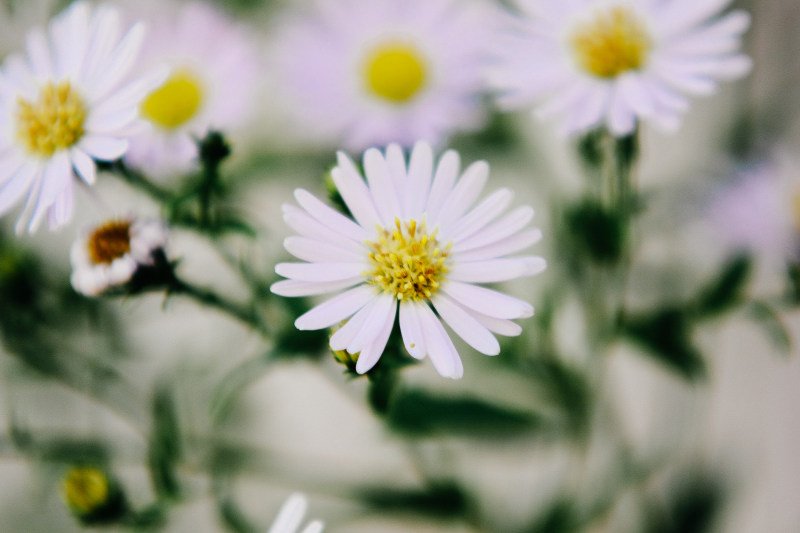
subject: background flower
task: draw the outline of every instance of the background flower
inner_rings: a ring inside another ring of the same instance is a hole
[[[537,115],[543,118],[559,117],[561,133],[573,134],[604,125],[617,136],[631,133],[641,119],[667,130],[678,129],[681,116],[689,106],[688,96],[708,95],[716,91],[718,81],[738,78],[750,71],[751,61],[739,52],[741,36],[749,26],[750,16],[741,10],[719,17],[719,13],[730,1],[707,0],[641,1],[578,0],[574,2],[546,0],[539,2],[517,2],[524,15],[519,18],[510,15],[496,42],[496,63],[490,70],[489,77],[498,94],[497,101],[503,108],[512,109],[535,104]]]
[[[161,86],[156,88],[145,97],[141,107],[142,114],[149,127],[133,138],[125,160],[157,176],[186,172],[195,167],[198,153],[196,143],[211,129],[223,130],[229,135],[244,127],[252,118],[262,67],[253,37],[245,26],[209,4],[196,2],[186,4],[176,11],[161,3],[149,4],[149,10],[140,5],[139,9],[150,25],[149,36],[143,48],[139,69],[167,66],[171,73]]]
[[[484,90],[481,74],[485,58],[488,32],[494,12],[487,7],[463,0],[392,0],[381,2],[366,0],[346,0],[337,2],[315,2],[312,10],[278,23],[273,53],[277,76],[283,86],[288,110],[306,134],[323,138],[357,152],[370,145],[383,145],[394,141],[408,147],[419,138],[439,143],[452,132],[479,127],[483,121],[484,112],[481,96]]]

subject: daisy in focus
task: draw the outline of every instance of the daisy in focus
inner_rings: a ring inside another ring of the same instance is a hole
[[[86,184],[94,184],[96,177],[95,160],[112,161],[122,156],[128,148],[127,137],[137,123],[139,103],[155,78],[150,76],[132,81],[125,81],[135,60],[143,38],[143,29],[138,23],[122,35],[118,11],[108,6],[101,6],[93,10],[84,2],[74,4],[51,22],[47,34],[41,27],[30,31],[27,40],[27,57],[17,54],[6,57],[0,72],[0,214],[5,213],[27,194],[25,208],[17,223],[17,231],[35,232],[46,214],[50,230],[58,228],[70,220],[73,210],[73,175],[77,174]]]
[[[380,360],[397,317],[403,342],[410,356],[421,359],[428,355],[441,376],[457,379],[463,375],[462,362],[442,321],[468,344],[483,354],[498,355],[500,348],[494,334],[518,336],[522,328],[511,320],[533,316],[533,307],[526,302],[479,285],[534,275],[544,270],[546,261],[536,255],[506,257],[530,246],[542,238],[539,229],[526,229],[534,214],[532,207],[518,207],[502,217],[514,195],[509,189],[500,189],[475,205],[488,179],[489,167],[485,161],[474,162],[460,174],[460,156],[453,150],[446,152],[435,166],[430,144],[417,142],[407,164],[401,146],[392,143],[384,153],[374,148],[365,151],[363,161],[366,183],[352,161],[341,151],[331,177],[354,219],[344,216],[302,189],[294,191],[300,207],[284,205],[284,220],[300,235],[287,238],[283,245],[293,255],[306,262],[277,264],[275,271],[288,279],[272,284],[271,291],[282,296],[305,296],[343,291],[299,317],[294,324],[301,330],[317,330],[345,323],[330,337],[330,349],[357,355],[356,372],[364,374]]]
[[[141,114],[149,126],[133,139],[125,160],[153,175],[161,177],[193,170],[198,154],[196,140],[205,136],[209,129],[224,130],[226,134],[243,127],[253,113],[261,63],[253,40],[242,25],[236,23],[217,9],[203,3],[188,3],[175,13],[163,13],[164,7],[157,4],[143,10],[146,14],[159,13],[150,24],[147,41],[142,50],[141,68],[168,67],[171,73],[166,80],[147,95],[141,105]]]
[[[489,71],[490,82],[498,92],[498,103],[502,108],[513,109],[535,104],[539,118],[559,117],[561,134],[570,135],[605,126],[615,137],[633,133],[639,121],[647,121],[666,131],[676,130],[689,106],[689,96],[709,95],[716,91],[719,80],[731,80],[744,76],[751,68],[751,59],[739,53],[742,35],[750,25],[750,16],[741,10],[719,16],[731,0],[578,0],[572,1],[545,0],[538,2],[518,2],[526,18],[511,18],[497,42],[497,62]]]
[[[109,221],[85,231],[72,245],[70,257],[72,266],[71,284],[76,291],[87,296],[97,296],[106,292],[127,286],[141,269],[155,267],[166,262],[164,250],[167,240],[167,231],[164,225],[158,221],[128,217]]]
[[[308,506],[307,498],[303,494],[297,493],[290,495],[281,507],[277,516],[267,533],[297,533],[302,522]],[[318,520],[314,520],[307,525],[300,533],[322,533],[324,524]]]
[[[371,146],[397,142],[409,148],[418,138],[437,143],[455,131],[475,129],[481,125],[485,115],[481,97],[485,90],[482,74],[493,11],[464,0],[344,0],[337,2],[315,2],[316,11],[284,21],[279,27],[275,47],[276,74],[285,90],[289,112],[304,130],[355,151]]]

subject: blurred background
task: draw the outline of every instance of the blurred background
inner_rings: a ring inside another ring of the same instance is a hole
[[[641,328],[595,355],[569,268],[586,259],[569,236],[581,229],[589,240],[602,239],[603,225],[574,226],[586,185],[578,140],[565,140],[528,112],[502,113],[488,104],[483,127],[452,136],[444,146],[458,149],[465,163],[484,158],[491,166],[490,189],[506,186],[515,191],[514,205],[532,205],[545,237],[533,252],[549,260],[547,273],[507,284],[507,291],[534,304],[537,313],[523,322],[523,336],[504,340],[501,355],[490,359],[457,342],[466,372],[462,381],[444,380],[427,361],[401,369],[403,388],[386,414],[369,401],[375,382],[350,376],[326,348],[326,336],[295,333],[290,322],[308,302],[280,302],[268,290],[275,262],[288,260],[281,241],[291,233],[278,214],[299,185],[322,197],[327,194],[325,179],[339,146],[324,137],[311,138],[287,111],[274,55],[288,53],[274,42],[289,12],[315,8],[313,1],[221,0],[213,5],[244,30],[262,65],[252,83],[256,103],[238,128],[225,132],[233,153],[222,165],[228,204],[255,228],[255,236],[233,233],[209,239],[189,229],[174,227],[169,248],[184,277],[240,301],[255,301],[279,337],[268,339],[213,308],[161,293],[98,299],[81,297],[69,286],[69,249],[81,228],[122,212],[163,216],[160,204],[110,173],[77,193],[76,218],[59,232],[14,236],[14,213],[3,218],[0,251],[0,532],[84,531],[64,502],[62,480],[70,465],[100,464],[112,475],[130,507],[159,515],[150,522],[100,525],[109,531],[156,530],[175,532],[266,531],[284,498],[297,490],[309,495],[309,518],[321,518],[331,533],[455,532],[790,533],[800,531],[800,415],[800,382],[797,253],[800,186],[800,4],[795,0],[735,1],[754,18],[743,49],[754,61],[753,73],[710,97],[695,100],[679,132],[668,135],[643,127],[637,178],[645,207],[636,222],[635,247],[625,297]],[[69,1],[7,0],[0,5],[0,56],[22,49],[27,28],[45,23]],[[737,188],[764,174],[781,197],[795,199],[789,246],[758,246],[771,238],[758,226],[760,189]],[[710,293],[720,295],[720,310],[689,326],[683,322],[685,306]],[[144,18],[178,12],[185,2],[165,1],[117,3]],[[727,215],[747,221],[752,239],[731,234]],[[173,186],[179,178],[173,175],[160,182]]]

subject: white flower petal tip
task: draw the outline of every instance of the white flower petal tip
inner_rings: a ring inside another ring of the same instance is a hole
[[[371,146],[385,146],[391,142],[409,149],[420,138],[437,145],[454,133],[480,128],[488,114],[482,95],[485,91],[483,72],[494,9],[474,3],[455,0],[385,0],[380,9],[359,0],[343,0],[319,10],[299,12],[288,24],[283,24],[274,30],[274,74],[283,90],[284,107],[297,126],[299,137],[343,145],[351,153],[360,152]],[[317,66],[314,77],[309,77],[309,66]]]
[[[267,533],[298,533],[308,508],[308,499],[303,493],[292,493],[282,505],[274,521]],[[324,524],[320,520],[315,520],[307,524],[308,525],[299,533],[321,533],[324,528]]]
[[[489,68],[489,83],[495,89],[500,106],[505,109],[516,109],[534,105],[537,118],[557,121],[559,135],[571,136],[604,126],[616,136],[629,135],[641,123],[652,123],[660,128],[675,128],[688,104],[687,96],[713,94],[719,82],[744,77],[752,68],[750,59],[739,54],[743,34],[750,25],[750,15],[740,10],[720,15],[728,2],[610,2],[542,0],[538,6],[519,17],[509,16],[503,21],[494,46],[494,62]]]
[[[140,100],[123,97],[140,81],[130,75],[142,37],[141,30],[135,26],[123,34],[118,23],[119,11],[106,5],[92,9],[85,1],[71,5],[52,20],[47,31],[38,27],[30,31],[26,43],[26,54],[8,57],[0,73],[0,83],[6,108],[2,116],[13,122],[4,126],[7,132],[0,141],[0,214],[5,213],[25,195],[27,203],[16,225],[16,231],[34,233],[46,218],[51,231],[68,224],[72,216],[74,180],[78,177],[91,186],[96,178],[96,165],[92,159],[113,160],[124,154],[128,147],[128,130],[135,121]]]
[[[429,357],[439,375],[455,379],[463,376],[463,363],[443,323],[475,350],[487,355],[499,355],[501,346],[494,335],[515,336],[522,331],[512,320],[533,316],[533,307],[527,302],[479,285],[535,275],[547,268],[543,258],[530,255],[514,256],[542,238],[539,229],[526,229],[534,213],[530,207],[519,207],[504,215],[514,196],[509,189],[499,189],[483,200],[478,199],[490,173],[488,163],[481,161],[471,164],[459,176],[460,156],[450,150],[435,162],[431,146],[423,140],[407,155],[395,144],[382,151],[371,147],[363,155],[365,177],[345,153],[337,153],[338,165],[331,173],[353,220],[340,214],[301,188],[293,193],[300,207],[287,205],[283,207],[285,221],[301,235],[286,238],[285,249],[303,262],[279,263],[274,270],[287,279],[272,284],[271,292],[286,296],[307,296],[336,293],[298,318],[294,324],[301,331],[336,327],[329,344],[332,350],[356,356],[355,372],[368,373],[380,359],[396,321],[408,355],[418,359]]]

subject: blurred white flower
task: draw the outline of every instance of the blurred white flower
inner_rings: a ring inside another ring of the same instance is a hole
[[[504,32],[499,35],[497,43],[497,61],[489,71],[490,82],[498,91],[498,102],[504,108],[513,109],[535,103],[540,118],[560,117],[560,130],[566,136],[604,125],[617,137],[631,133],[639,120],[646,120],[665,130],[674,130],[679,127],[682,113],[689,107],[688,95],[707,95],[716,91],[718,81],[738,78],[750,71],[751,60],[739,52],[741,37],[750,24],[750,16],[741,10],[717,17],[732,0],[573,0],[544,0],[536,2],[517,0],[519,7],[527,16],[523,18],[510,17]]]
[[[132,216],[106,222],[85,232],[73,243],[70,254],[72,267],[71,284],[76,291],[88,296],[96,296],[110,289],[126,285],[141,266],[152,266],[155,262],[154,254],[163,249],[167,240],[167,230],[160,221],[140,219]]]
[[[267,533],[296,533],[302,522],[308,507],[308,502],[306,497],[302,494],[298,493],[294,493],[287,498],[270,528]],[[318,520],[314,520],[303,529],[301,533],[321,533],[323,530],[323,523]]]
[[[796,166],[778,156],[771,159],[753,163],[739,170],[732,182],[717,190],[708,208],[708,217],[716,233],[725,245],[738,251],[749,251],[773,260],[784,260],[788,258],[797,258],[800,251],[800,180],[796,180]]]
[[[143,36],[143,29],[138,23],[121,36],[118,10],[104,5],[93,10],[84,2],[78,2],[53,20],[47,33],[39,27],[28,33],[26,58],[18,54],[6,57],[0,73],[0,214],[5,213],[27,192],[25,209],[17,224],[17,230],[35,231],[46,213],[50,229],[54,229],[69,221],[73,210],[73,171],[88,184],[93,184],[96,177],[95,160],[111,161],[121,157],[128,148],[127,137],[137,122],[139,102],[157,78],[151,76],[123,83],[135,61]]]
[[[489,176],[489,165],[483,161],[474,162],[459,177],[460,157],[454,150],[444,153],[435,169],[431,145],[421,142],[415,146],[407,167],[401,146],[392,143],[384,154],[372,147],[363,154],[366,183],[352,161],[340,151],[337,165],[330,174],[355,221],[330,208],[303,189],[294,192],[300,208],[284,204],[284,220],[301,235],[285,239],[286,250],[306,263],[280,263],[275,272],[289,279],[272,284],[272,292],[285,296],[305,296],[345,290],[299,317],[294,324],[301,330],[323,329],[350,319],[330,337],[330,348],[358,355],[356,371],[362,374],[372,368],[381,356],[399,313],[400,329],[406,349],[414,358],[430,357],[439,374],[457,379],[463,375],[462,361],[441,322],[440,317],[469,345],[487,355],[499,354],[500,346],[493,334],[518,335],[522,328],[510,320],[533,315],[531,304],[476,284],[498,282],[536,274],[545,269],[545,261],[539,256],[505,257],[529,247],[542,237],[538,229],[523,230],[534,215],[532,207],[519,207],[496,221],[509,205],[514,195],[509,189],[499,189],[473,208]]]
[[[143,48],[140,64],[143,68],[166,65],[172,72],[162,85],[151,92],[142,103],[141,112],[149,127],[133,138],[125,160],[153,175],[162,176],[190,171],[198,157],[196,141],[213,128],[228,133],[244,126],[252,116],[261,68],[261,62],[252,37],[241,24],[236,23],[219,10],[203,3],[188,3],[175,13],[165,12],[166,7],[156,4],[145,13],[153,19],[149,23],[148,38]]]
[[[344,0],[336,2],[315,2],[318,11],[281,22],[275,44],[276,75],[285,89],[289,112],[309,135],[317,135],[356,152],[370,146],[396,142],[409,147],[419,138],[438,143],[454,131],[478,128],[484,119],[482,70],[485,66],[488,31],[495,12],[465,0]]]

